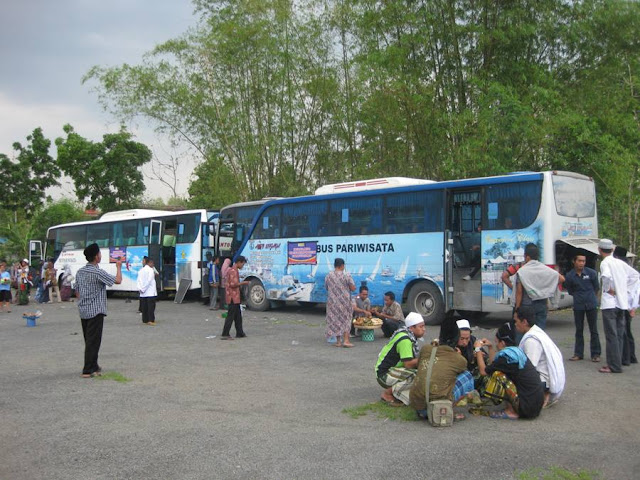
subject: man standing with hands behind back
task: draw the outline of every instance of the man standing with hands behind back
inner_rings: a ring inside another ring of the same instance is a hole
[[[101,260],[101,253],[98,245],[94,243],[85,248],[84,253],[88,263],[78,270],[76,277],[76,294],[78,298],[78,308],[82,324],[85,346],[84,364],[82,378],[89,378],[101,375],[101,369],[98,363],[98,355],[101,344],[104,318],[107,313],[107,306],[106,287],[122,283],[121,260],[116,261],[116,277],[107,273],[98,266]]]

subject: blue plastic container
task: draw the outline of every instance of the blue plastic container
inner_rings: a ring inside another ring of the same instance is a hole
[[[29,327],[33,327],[37,326],[36,319],[37,318],[34,314],[34,316],[29,316],[25,315],[24,317],[26,320],[26,326]]]

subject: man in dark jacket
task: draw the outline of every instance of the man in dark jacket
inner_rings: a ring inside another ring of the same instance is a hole
[[[573,260],[574,269],[566,273],[564,285],[569,294],[573,295],[573,302],[574,320],[576,328],[574,354],[569,360],[574,361],[582,360],[584,353],[584,342],[583,331],[585,314],[590,333],[590,353],[592,362],[600,362],[601,346],[597,326],[597,300],[596,293],[600,289],[596,271],[585,266],[586,262],[586,255],[576,254]]]

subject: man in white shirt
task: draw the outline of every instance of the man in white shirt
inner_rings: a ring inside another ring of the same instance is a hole
[[[612,253],[615,247],[612,241],[608,239],[601,239],[598,246],[600,254],[603,258],[600,267],[602,290],[600,306],[602,313],[603,324],[606,341],[606,351],[607,365],[598,370],[602,373],[622,373],[622,355],[625,338],[625,313],[629,308],[630,303],[629,296],[630,286],[638,282],[638,273],[624,262],[613,257]]]
[[[552,405],[560,398],[565,386],[565,373],[562,354],[558,348],[545,331],[538,327],[535,323],[535,310],[531,307],[520,307],[514,314],[515,329],[523,335],[519,345],[536,369],[544,386],[544,400],[543,409]]]
[[[148,259],[146,263],[139,272],[137,278],[137,287],[140,294],[140,298],[143,324],[152,326],[156,326],[155,319],[155,309],[157,293],[156,287],[154,263],[153,259]]]

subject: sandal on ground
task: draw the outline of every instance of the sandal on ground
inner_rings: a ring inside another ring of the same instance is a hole
[[[609,366],[605,366],[600,368],[597,370],[601,373],[613,373]]]
[[[454,422],[460,422],[465,420],[466,419],[466,415],[465,414],[460,412],[461,413],[454,413]]]
[[[601,360],[600,356],[599,356],[595,355],[597,356],[592,357],[591,361],[595,363],[599,363]]]
[[[405,404],[397,400],[390,401],[383,398],[381,398],[381,401],[385,403],[387,406],[394,407],[401,407]]]
[[[501,410],[499,411],[494,411],[489,414],[490,418],[495,419],[515,420],[519,419],[516,417],[512,417],[507,414],[505,410]]]
[[[348,343],[350,344],[343,344],[342,346],[345,348],[350,348],[354,347],[354,344]]]
[[[569,361],[579,361],[583,359],[583,358],[576,355],[575,355],[570,358],[569,357]]]

